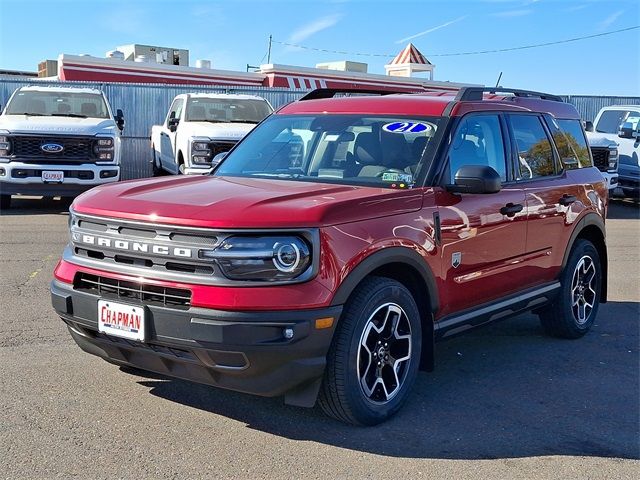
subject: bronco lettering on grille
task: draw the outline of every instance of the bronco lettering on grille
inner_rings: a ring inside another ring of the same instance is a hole
[[[192,249],[181,247],[172,247],[135,241],[121,240],[116,240],[109,238],[86,234],[82,234],[74,232],[73,237],[74,242],[110,248],[135,252],[151,253],[157,255],[181,257],[182,258],[192,258]]]

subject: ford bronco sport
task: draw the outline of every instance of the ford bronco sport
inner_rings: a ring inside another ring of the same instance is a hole
[[[57,266],[51,288],[53,305],[80,348],[113,363],[263,396],[283,396],[289,405],[312,406],[317,401],[330,416],[355,424],[376,424],[396,413],[407,398],[420,368],[433,368],[434,341],[527,310],[539,314],[543,330],[556,337],[577,338],[588,332],[606,295],[607,255],[605,240],[607,186],[592,160],[577,110],[553,96],[529,91],[466,87],[456,93],[434,92],[398,95],[334,97],[335,91],[318,90],[272,114],[237,145],[211,175],[131,181],[94,189],[77,198],[70,210],[70,243]]]

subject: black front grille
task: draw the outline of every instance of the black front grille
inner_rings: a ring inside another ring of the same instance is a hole
[[[594,166],[598,168],[601,171],[608,171],[609,154],[610,150],[607,148],[592,147],[591,149],[594,163]]]
[[[211,151],[212,158],[221,153],[227,152],[233,148],[237,142],[231,141],[218,141],[214,142],[210,142],[209,147]]]
[[[53,161],[68,160],[68,159],[83,160],[94,159],[93,151],[92,147],[94,138],[67,137],[23,136],[16,136],[11,138],[12,146],[12,155],[23,158],[31,158],[41,160]],[[47,144],[55,144],[60,145],[64,148],[59,152],[44,152],[41,147]]]
[[[135,282],[121,280],[84,273],[77,273],[74,283],[74,289],[100,295],[106,298],[115,298],[126,301],[139,301],[139,302],[186,309],[190,307],[191,301],[191,291],[186,289],[172,288]]]

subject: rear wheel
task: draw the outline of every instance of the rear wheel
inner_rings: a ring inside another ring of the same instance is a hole
[[[325,413],[343,422],[362,425],[375,425],[387,419],[397,412],[405,402],[416,379],[421,351],[421,326],[418,308],[410,292],[397,281],[379,277],[371,277],[363,281],[349,300],[339,322],[328,356],[326,372],[319,398],[319,404]]]
[[[3,194],[1,195],[0,196],[0,209],[5,210],[5,209],[9,209],[11,204],[11,195]]]
[[[593,324],[599,307],[602,277],[601,266],[598,251],[590,241],[583,239],[579,239],[575,243],[566,266],[561,276],[561,291],[554,303],[540,312],[539,316],[543,327],[547,334],[557,337],[573,339],[581,337],[587,333]]]

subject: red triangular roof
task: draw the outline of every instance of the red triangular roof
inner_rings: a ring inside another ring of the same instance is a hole
[[[423,54],[410,42],[390,63],[390,65],[411,64],[419,64],[432,65]]]

